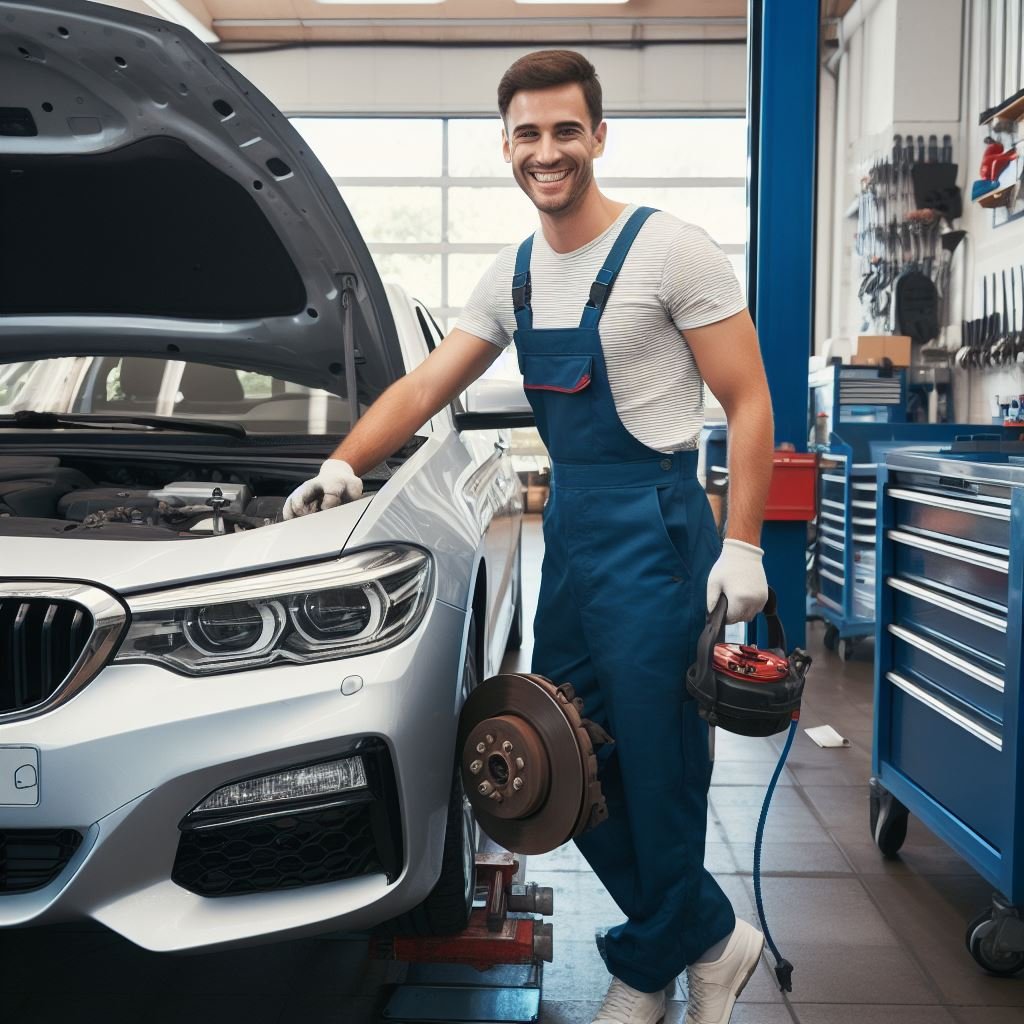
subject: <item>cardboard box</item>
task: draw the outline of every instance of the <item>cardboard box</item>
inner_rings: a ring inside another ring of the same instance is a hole
[[[856,338],[852,347],[851,365],[872,366],[881,365],[884,359],[888,358],[895,367],[908,367],[911,362],[911,338],[907,336],[874,335],[874,336],[861,335]]]

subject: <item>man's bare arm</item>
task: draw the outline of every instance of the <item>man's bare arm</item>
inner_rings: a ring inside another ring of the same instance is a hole
[[[759,546],[766,499],[772,473],[773,421],[771,401],[756,333],[748,312],[744,310],[724,320],[704,327],[687,330],[685,336],[703,378],[724,409],[728,423],[729,502],[726,537]]]
[[[434,415],[478,378],[502,352],[499,347],[459,329],[453,329],[423,363],[391,385],[372,405],[330,456],[348,462],[357,476],[361,476],[399,449]]]

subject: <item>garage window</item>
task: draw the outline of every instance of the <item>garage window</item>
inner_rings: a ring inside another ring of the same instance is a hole
[[[501,125],[497,118],[399,118],[317,117],[292,120],[336,182],[384,277],[397,279],[430,309],[444,330],[449,330],[481,273],[501,247],[520,241],[535,222],[535,210],[515,182],[500,153]],[[738,117],[611,117],[606,151],[595,165],[601,187],[618,200],[651,204],[705,227],[728,254],[742,282],[745,278],[745,233],[746,120]],[[504,354],[491,372],[516,371],[512,353]]]

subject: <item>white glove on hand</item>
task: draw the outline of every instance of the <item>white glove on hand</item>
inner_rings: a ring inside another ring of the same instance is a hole
[[[762,563],[763,549],[739,540],[725,539],[720,556],[711,569],[707,584],[707,608],[709,613],[713,610],[721,594],[725,594],[728,601],[726,624],[752,620],[763,608],[768,598],[768,586]]]
[[[322,463],[318,475],[297,487],[288,497],[283,508],[283,519],[287,520],[325,509],[329,509],[360,497],[363,489],[362,482],[346,461],[330,458]]]

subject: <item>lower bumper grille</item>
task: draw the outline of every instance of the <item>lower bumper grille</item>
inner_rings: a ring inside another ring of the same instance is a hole
[[[233,822],[226,820],[210,824],[184,822],[171,879],[183,888],[205,897],[229,896],[290,889],[383,872],[391,882],[399,875],[402,862],[402,846],[396,789],[390,759],[384,746],[375,744],[357,748],[367,772],[368,789],[335,805],[284,809],[254,820]]]
[[[59,875],[82,842],[81,833],[71,829],[0,829],[0,893],[18,893],[42,888]]]

